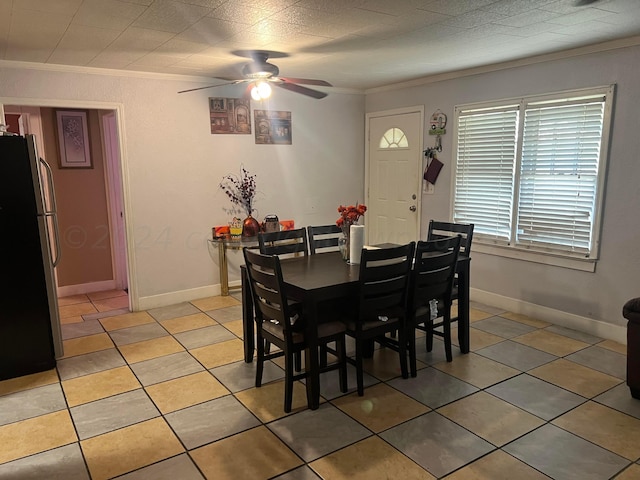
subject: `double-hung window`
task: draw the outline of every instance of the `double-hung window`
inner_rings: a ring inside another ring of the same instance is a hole
[[[456,163],[453,210],[454,222],[474,223],[474,243],[484,246],[484,252],[590,270],[598,255],[600,213],[603,199],[610,121],[614,86],[487,103],[457,106],[455,111],[456,121],[455,153]]]

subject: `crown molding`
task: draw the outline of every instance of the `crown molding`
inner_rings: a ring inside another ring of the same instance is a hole
[[[640,45],[640,35],[581,47],[514,60],[437,74],[427,76],[405,82],[397,83],[365,90],[365,94],[370,94],[379,93],[434,83],[447,80],[487,73],[524,66],[580,56],[590,54],[625,48]]]

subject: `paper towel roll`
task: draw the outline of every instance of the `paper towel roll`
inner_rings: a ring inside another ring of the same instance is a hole
[[[359,264],[361,257],[361,252],[364,245],[364,231],[365,227],[361,225],[350,225],[350,258],[349,263],[354,264]]]

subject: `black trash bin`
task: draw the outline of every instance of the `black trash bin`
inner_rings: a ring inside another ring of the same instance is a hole
[[[631,394],[633,398],[640,399],[640,297],[629,300],[623,307],[623,316],[628,320],[627,329],[627,385],[629,386]]]

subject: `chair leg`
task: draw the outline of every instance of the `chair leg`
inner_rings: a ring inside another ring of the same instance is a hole
[[[297,351],[296,354],[289,352],[285,352],[284,359],[285,357],[285,388],[284,411],[287,413],[291,412],[292,406],[293,384],[293,373],[294,355],[299,354]]]
[[[446,358],[447,362],[452,362],[452,349],[451,332],[451,328],[450,315],[445,314],[443,321],[443,334],[445,346],[445,350]]]
[[[407,335],[407,340],[409,352],[409,365],[411,377],[416,377],[417,375],[416,345],[415,328],[413,327],[409,327]]]
[[[255,387],[261,387],[261,382],[263,373],[264,359],[265,351],[264,344],[266,343],[263,339],[260,332],[261,326],[258,326],[257,330],[258,330],[257,336],[256,347],[257,351],[256,360],[256,368]]]
[[[400,359],[400,365],[402,377],[404,379],[408,378],[407,361],[407,335],[406,328],[403,327],[398,330],[398,351]]]
[[[363,365],[363,354],[364,342],[360,339],[356,339],[356,364],[357,382],[357,386],[358,396],[364,396]]]
[[[324,344],[320,346],[320,356],[319,365],[321,368],[327,366],[327,358],[328,354],[327,350],[327,346],[328,345]],[[337,347],[337,341],[336,343],[336,349]]]
[[[346,356],[346,345],[345,338],[344,336],[337,340],[336,341],[336,351],[338,355],[339,369],[339,377],[340,389],[342,393],[346,393],[348,390],[347,367]],[[325,362],[326,360],[326,351],[325,353]]]
[[[297,372],[301,372],[302,368],[302,354],[301,352],[297,352],[294,354],[295,362],[295,371]]]
[[[427,352],[431,352],[433,348],[433,335],[434,337],[433,330],[434,328],[432,320],[427,320],[424,322],[426,329],[425,327],[426,333],[426,348]]]

